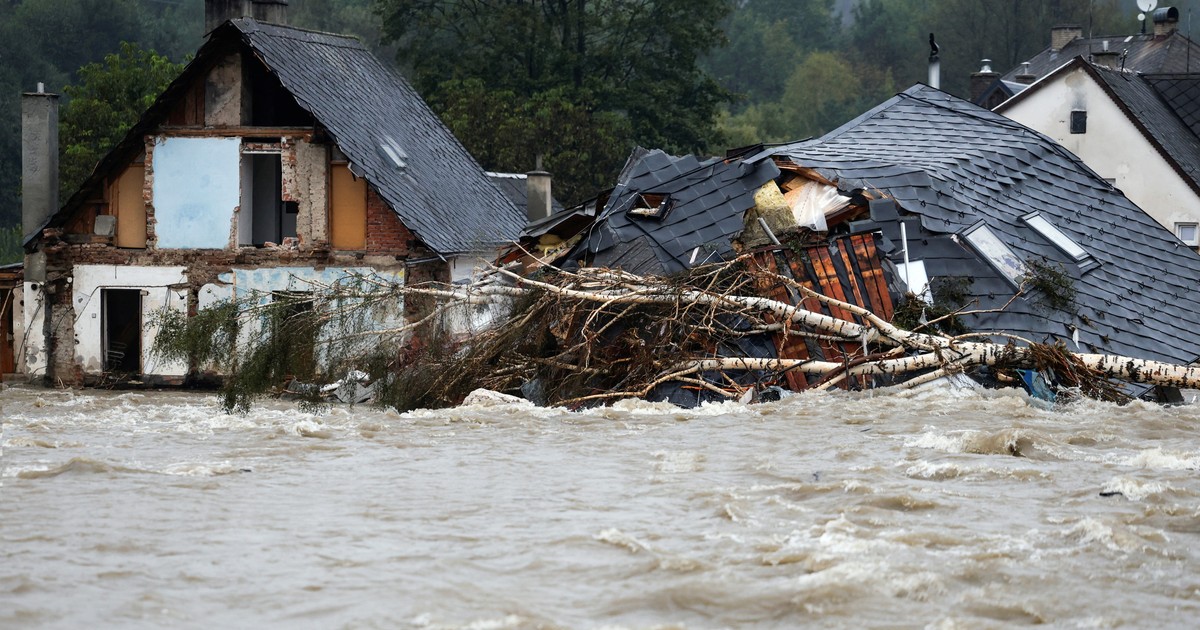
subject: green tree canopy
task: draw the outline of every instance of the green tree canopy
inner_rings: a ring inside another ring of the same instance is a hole
[[[61,199],[66,200],[92,171],[98,161],[119,142],[157,97],[182,70],[182,65],[173,63],[165,57],[127,42],[122,42],[119,53],[106,55],[102,62],[84,65],[79,71],[80,83],[63,88],[69,100],[61,113],[60,142],[61,166],[60,173]]]
[[[730,0],[531,0],[525,3],[500,0],[380,0],[385,33],[397,46],[397,57],[420,92],[437,107],[469,150],[491,169],[525,171],[533,167],[530,154],[542,154],[560,182],[586,196],[592,180],[610,182],[634,143],[680,152],[703,151],[714,139],[716,113],[727,93],[698,66],[698,58],[724,38],[718,24],[730,7]],[[510,131],[523,126],[510,117],[531,111],[554,112],[541,120],[558,126],[533,130],[518,151],[497,151],[491,148],[514,141]],[[484,110],[471,120],[490,119],[491,125],[468,124],[450,109],[466,85],[482,100],[471,107]],[[580,146],[596,144],[589,138],[603,138],[613,148],[580,150]]]

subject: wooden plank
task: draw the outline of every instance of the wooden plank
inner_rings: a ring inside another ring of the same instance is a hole
[[[864,253],[864,257],[872,263],[870,273],[863,272],[867,279],[875,283],[876,289],[880,296],[880,302],[876,308],[876,314],[890,322],[894,313],[894,304],[886,280],[882,265],[882,259],[875,245],[874,235],[861,235]]]

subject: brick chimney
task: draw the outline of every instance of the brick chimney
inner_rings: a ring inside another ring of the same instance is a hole
[[[1177,8],[1171,7],[1159,8],[1153,12],[1154,34],[1156,39],[1164,38],[1172,34],[1178,30],[1179,12]]]
[[[59,96],[45,92],[43,84],[39,83],[37,92],[23,94],[21,99],[22,143],[22,215],[23,235],[26,239],[37,232],[59,208],[59,135],[58,126]]]
[[[979,104],[979,99],[988,88],[1000,77],[999,73],[992,70],[990,59],[983,59],[981,63],[981,69],[970,76],[970,98],[972,102]]]
[[[1083,36],[1083,31],[1081,27],[1077,25],[1060,25],[1051,28],[1051,49],[1054,51],[1059,51],[1072,41]]]
[[[205,0],[205,31],[209,32],[226,21],[246,17],[251,17],[258,21],[279,24],[287,24],[287,16],[288,0]]]

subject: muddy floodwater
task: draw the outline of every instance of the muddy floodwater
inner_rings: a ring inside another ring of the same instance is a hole
[[[1032,407],[1021,393],[960,390],[818,394],[753,406],[728,404],[687,411],[641,402],[576,413],[520,405],[482,406],[401,414],[362,406],[308,414],[287,403],[268,402],[245,416],[225,415],[211,394],[172,392],[77,392],[14,388],[0,392],[3,420],[0,501],[0,628],[790,628],[997,628],[1041,624],[1065,628],[1196,628],[1200,621],[1200,408],[1084,403],[1052,411]]]

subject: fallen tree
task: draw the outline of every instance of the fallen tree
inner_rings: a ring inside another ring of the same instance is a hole
[[[546,267],[534,278],[496,267],[471,284],[403,286],[365,276],[267,300],[255,295],[186,317],[165,312],[154,351],[167,358],[189,358],[194,372],[206,369],[224,374],[225,407],[246,410],[255,398],[277,392],[292,377],[330,383],[355,370],[364,370],[375,384],[377,402],[403,409],[455,406],[476,387],[519,394],[540,404],[576,407],[630,398],[679,398],[752,400],[761,393],[784,386],[789,371],[815,376],[811,389],[881,385],[909,387],[947,375],[986,368],[1001,380],[1013,380],[1012,369],[1032,369],[1051,374],[1058,385],[1098,399],[1127,400],[1121,381],[1173,387],[1200,387],[1200,369],[1135,358],[1070,352],[1062,345],[1040,344],[999,332],[978,331],[957,335],[902,329],[858,306],[814,292],[792,279],[754,265],[749,255],[731,262],[702,266],[674,277],[643,277],[611,269],[585,268],[571,272]],[[780,358],[774,350],[780,338],[799,337],[859,349],[832,359]],[[395,309],[406,299],[427,303],[424,316],[381,327],[380,309]],[[795,297],[816,299],[824,311],[763,297],[759,288],[772,283],[784,284]]]

